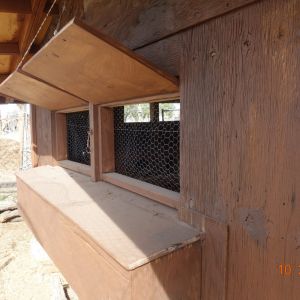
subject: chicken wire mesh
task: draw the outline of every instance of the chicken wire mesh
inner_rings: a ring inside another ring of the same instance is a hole
[[[67,120],[67,141],[68,159],[72,161],[88,165],[90,165],[90,160],[89,137],[89,111],[82,111],[80,112],[68,113],[66,118]]]
[[[180,192],[179,164],[180,156],[179,150],[180,146],[180,121],[159,121],[159,103],[151,104],[151,115],[150,122],[124,122],[124,107],[118,107],[114,108],[114,129],[115,151],[115,169],[117,173],[150,183],[173,191]]]

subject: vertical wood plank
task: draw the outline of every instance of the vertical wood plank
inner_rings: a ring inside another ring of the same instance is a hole
[[[67,151],[67,131],[66,114],[62,113],[60,113],[52,112],[52,136],[53,152],[53,156],[56,161],[66,160],[68,156]]]
[[[36,106],[34,105],[30,105],[30,110],[31,114],[30,118],[31,132],[31,149],[32,153],[31,157],[32,161],[32,165],[33,167],[37,167],[38,166],[38,162],[37,143],[37,133],[36,110]]]
[[[100,172],[101,174],[109,172],[115,172],[115,166],[114,143],[114,117],[113,108],[103,107],[99,106],[99,125],[100,129],[99,131],[100,135],[99,136],[100,158]]]
[[[53,130],[51,111],[40,107],[36,107],[36,138],[37,152],[36,150],[37,156],[37,166],[48,165],[53,165],[53,149],[52,142],[53,144],[52,133],[52,128]]]
[[[98,110],[98,106],[91,103],[89,105],[90,128],[90,145],[91,167],[91,177],[93,181],[99,181],[100,177],[100,158],[99,137],[99,129]]]
[[[296,0],[268,0],[259,2],[240,10],[210,21],[183,34],[183,50],[181,76],[181,127],[181,173],[182,207],[206,215],[229,225],[227,300],[269,299],[298,299],[300,284],[297,269],[300,259],[300,229],[299,222],[300,164],[298,151],[300,138],[299,100],[300,60],[299,56],[300,2]],[[288,276],[281,276],[278,267],[281,263],[293,266],[293,272]],[[204,275],[208,280],[215,275],[212,269],[207,268]],[[221,293],[217,298],[210,296],[204,300],[224,299]]]

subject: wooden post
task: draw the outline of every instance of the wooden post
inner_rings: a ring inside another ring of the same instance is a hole
[[[99,106],[99,112],[98,110],[99,120],[99,131],[100,135],[99,138],[100,160],[100,170],[101,178],[103,173],[111,172],[115,172],[115,166],[114,143],[114,119],[113,108],[103,107]]]
[[[38,166],[38,162],[37,143],[37,130],[36,123],[37,125],[36,118],[36,107],[35,105],[31,105],[30,107],[31,113],[30,111],[31,117],[30,115],[31,135],[31,149],[32,153],[31,155],[32,161],[32,165],[33,167],[37,167]]]
[[[91,177],[93,181],[99,181],[100,179],[100,156],[99,149],[100,151],[99,138],[100,137],[99,130],[98,109],[98,106],[91,103],[89,105],[90,131],[90,144],[91,166]]]

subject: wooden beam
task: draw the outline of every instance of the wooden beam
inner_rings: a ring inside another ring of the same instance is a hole
[[[2,74],[4,75],[0,74],[0,84],[9,76],[5,74]]]
[[[100,166],[99,157],[100,159],[99,150],[100,150],[98,140],[99,142],[99,124],[98,117],[99,119],[98,110],[98,106],[91,103],[89,105],[90,128],[90,143],[91,165],[91,176],[93,181],[99,181],[100,177],[100,172],[99,168]]]
[[[11,0],[7,1],[0,1],[0,12],[9,13],[13,13],[30,14],[32,11],[31,5],[31,1],[29,0]]]
[[[50,15],[58,15],[59,13],[59,6],[57,2],[53,7],[50,13]],[[53,0],[51,1],[48,0],[45,5],[44,10],[45,13],[47,14],[50,9],[52,5]]]
[[[0,54],[3,55],[19,55],[20,53],[20,52],[19,48],[18,43],[0,43]]]
[[[85,22],[96,29],[118,40],[131,49],[135,49],[157,41],[193,26],[247,5],[258,1],[256,0],[193,0],[187,1],[183,0],[173,1],[175,0],[155,1],[150,0],[140,1],[131,0],[125,1],[107,1],[88,1],[85,7]]]
[[[99,149],[100,149],[99,153],[100,157],[99,161],[100,167],[100,173],[102,178],[104,173],[111,172],[115,172],[115,161],[114,138],[114,117],[113,108],[99,107],[98,113],[99,129]]]

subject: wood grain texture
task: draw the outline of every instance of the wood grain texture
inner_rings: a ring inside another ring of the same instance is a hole
[[[137,49],[135,52],[143,57],[162,70],[174,76],[178,77],[180,73],[181,44],[181,40],[180,38],[181,34],[177,34],[170,37],[151,44],[151,45]]]
[[[150,300],[156,299],[163,300],[168,300],[172,299],[177,300],[198,300],[201,296],[201,255],[202,251],[200,241],[175,252],[172,255],[163,257],[146,265],[142,268],[138,268],[132,272],[132,299],[141,300],[139,299]]]
[[[1,1],[0,4],[0,12],[10,13],[29,14],[32,12],[31,5],[31,1],[29,0],[12,0],[8,1]]]
[[[102,104],[114,101],[128,100],[160,94],[178,92],[178,83],[177,79],[159,70],[131,51],[125,48],[109,38],[74,19],[57,35],[38,52],[29,62],[24,65],[23,70],[30,74],[63,90],[95,104]]]
[[[57,165],[65,169],[73,171],[87,176],[92,177],[92,171],[91,166],[83,164],[68,160],[61,160],[57,162]]]
[[[298,149],[300,139],[299,106],[299,81],[300,77],[299,60],[299,0],[269,0],[260,2],[197,27],[183,35],[183,51],[181,77],[181,178],[182,206],[191,209],[229,224],[229,244],[227,298],[231,300],[247,299],[298,299],[298,292],[300,284],[296,268],[291,276],[281,277],[277,266],[282,263],[296,265],[300,262],[299,241],[299,199],[300,165]]]
[[[86,104],[86,102],[76,97],[61,90],[55,88],[41,81],[35,79],[17,71],[8,77],[5,81],[1,83],[0,88],[0,93],[5,95],[11,97],[52,110],[59,110],[79,106]]]
[[[18,204],[24,218],[40,242],[63,273],[81,299],[129,299],[133,300],[148,299],[186,299],[190,300],[199,299],[201,274],[201,239],[199,231],[179,221],[174,210],[158,204],[135,194],[103,182],[93,183],[87,177],[55,167],[41,167],[17,174],[18,196]]]
[[[100,177],[100,157],[99,136],[99,121],[98,106],[90,103],[89,108],[90,137],[90,147],[91,167],[90,165],[91,171],[91,177],[94,182],[99,181]]]
[[[38,165],[38,158],[37,139],[37,130],[38,132],[37,123],[37,107],[34,105],[30,105],[30,117],[31,135],[31,151],[32,167],[37,167]]]
[[[179,211],[180,218],[185,222],[199,229],[200,231],[205,233],[205,239],[202,243],[202,268],[201,297],[198,299],[216,299],[225,300],[226,298],[227,288],[228,256],[228,225],[217,221],[202,214],[194,210],[189,210],[181,207]]]
[[[35,107],[35,114],[34,121],[36,125],[34,134],[33,135],[34,139],[33,141],[34,157],[34,165],[37,166],[48,165],[52,165],[54,161],[53,160],[53,145],[52,132],[51,111],[44,109],[40,107]],[[37,143],[34,143],[35,139]]]
[[[228,12],[235,9],[254,2],[254,0],[230,0],[226,1],[220,0],[194,0],[188,1],[180,0],[152,1],[154,0],[138,1],[132,0],[126,1],[84,0],[85,20],[88,24],[102,31],[123,43],[125,45],[132,49],[154,42],[177,32]]]
[[[56,161],[67,160],[68,153],[67,152],[67,127],[66,114],[60,113],[52,112],[52,117],[51,122],[52,126],[53,156]]]
[[[0,54],[3,55],[18,55],[20,51],[19,52],[19,48],[18,43],[0,43]]]
[[[176,192],[136,179],[121,174],[115,173],[102,173],[102,179],[106,182],[113,184],[138,194],[153,200],[170,207],[174,208],[178,208],[179,204],[180,194]]]
[[[97,138],[99,145],[99,169],[100,177],[102,178],[104,173],[111,172],[115,172],[115,160],[114,137],[114,117],[113,108],[99,107],[98,110],[99,134]]]
[[[181,222],[176,218],[176,211],[146,198],[104,182],[92,183],[89,177],[57,167],[44,166],[18,174],[18,178],[42,198],[53,206],[62,214],[71,220],[87,234],[86,238],[96,244],[110,257],[120,264],[125,269],[132,270],[160,257],[201,239],[201,232]]]
[[[100,294],[108,300],[110,296],[117,300],[130,300],[130,285],[129,274],[119,267],[117,263],[104,257],[90,244],[86,240],[80,229],[63,215],[58,213],[56,209],[50,204],[33,191],[30,187],[18,180],[17,184],[18,190],[18,205],[21,212],[22,216],[40,243],[64,275],[80,299],[86,300],[97,299]]]

